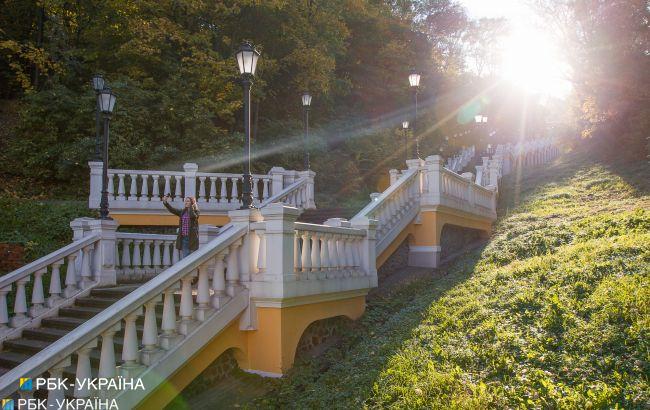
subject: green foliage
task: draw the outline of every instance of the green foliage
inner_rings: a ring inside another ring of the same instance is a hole
[[[72,231],[69,226],[70,221],[78,217],[93,216],[93,212],[89,211],[86,202],[64,201],[53,201],[19,200],[0,197],[0,218],[3,222],[0,232],[0,242],[20,243],[26,247],[26,260],[30,261],[45,255],[70,243],[72,238]]]
[[[533,169],[519,180],[504,179],[501,216],[489,245],[456,261],[442,279],[422,279],[397,288],[389,295],[371,300],[367,312],[341,344],[322,357],[296,366],[285,380],[275,382],[274,391],[255,402],[255,407],[296,408],[646,408],[650,402],[648,349],[650,338],[650,221],[648,187],[639,188],[637,178],[649,172],[647,164],[593,164],[593,157],[580,152],[547,169]]]

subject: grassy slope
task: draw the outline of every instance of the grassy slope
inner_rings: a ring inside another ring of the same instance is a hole
[[[643,163],[617,165],[597,163],[588,153],[566,155],[555,165],[530,171],[515,185],[514,177],[504,180],[501,216],[490,244],[455,263],[443,279],[427,279],[403,286],[384,298],[371,301],[366,314],[338,347],[317,360],[297,364],[288,378],[274,382],[273,392],[255,402],[255,407],[314,408],[356,408],[365,407],[456,408],[516,407],[565,408],[608,408],[618,404],[628,408],[650,407],[650,358],[650,200],[647,183],[650,167]]]

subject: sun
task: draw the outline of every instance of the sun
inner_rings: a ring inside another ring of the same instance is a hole
[[[542,31],[531,28],[522,27],[512,32],[510,36],[503,40],[502,70],[501,74],[504,79],[531,92],[561,98],[566,96],[571,91],[571,83],[567,80],[569,67],[560,57],[558,51],[550,37]]]

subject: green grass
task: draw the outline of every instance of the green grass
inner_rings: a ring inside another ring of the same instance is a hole
[[[650,408],[650,202],[647,183],[650,168],[646,163],[610,164],[596,162],[589,153],[571,153],[554,164],[524,173],[518,181],[514,176],[505,179],[501,195],[501,215],[489,244],[455,262],[444,278],[420,280],[401,287],[386,296],[371,301],[363,318],[345,336],[343,342],[318,359],[297,363],[287,378],[272,382],[273,390],[256,401],[253,407],[298,408]]]

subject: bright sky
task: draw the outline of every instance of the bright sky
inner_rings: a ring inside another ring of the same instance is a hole
[[[533,10],[522,0],[459,0],[466,8],[470,17],[476,19],[484,17],[493,18],[501,17],[505,18],[510,22],[513,32],[504,42],[503,65],[501,75],[506,79],[530,91],[561,98],[566,96],[571,90],[571,84],[566,80],[569,67],[561,58],[557,47],[537,20]]]

